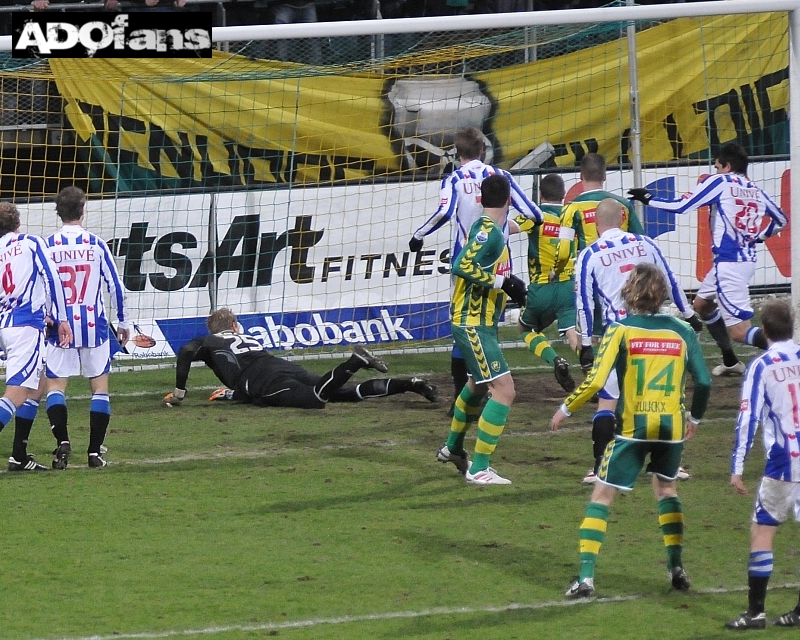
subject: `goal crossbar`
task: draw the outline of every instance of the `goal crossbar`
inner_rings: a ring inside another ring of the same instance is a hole
[[[800,0],[726,0],[662,5],[611,7],[474,15],[329,22],[303,24],[234,26],[213,28],[212,42],[238,42],[254,40],[274,40],[321,37],[340,37],[366,35],[515,28],[555,25],[622,22],[638,20],[663,20],[679,18],[724,15],[734,12],[741,13],[789,12],[800,9]],[[11,36],[0,36],[0,51],[11,51]]]

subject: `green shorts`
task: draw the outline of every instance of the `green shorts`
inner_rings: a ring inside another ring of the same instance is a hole
[[[541,284],[529,284],[527,294],[526,305],[520,320],[523,325],[537,332],[542,331],[557,320],[559,332],[563,334],[568,329],[576,326],[576,313],[574,281],[570,281]]]
[[[616,437],[607,445],[598,473],[598,479],[602,482],[623,490],[631,490],[646,461],[647,455],[650,454],[650,461],[646,468],[647,473],[653,473],[663,480],[667,481],[676,480],[680,465],[683,447],[683,442],[644,441],[640,440],[627,440]]]
[[[510,372],[510,370],[500,349],[497,328],[480,326],[476,327],[467,327],[452,325],[451,328],[454,341],[463,356],[468,372],[476,383],[488,382]]]

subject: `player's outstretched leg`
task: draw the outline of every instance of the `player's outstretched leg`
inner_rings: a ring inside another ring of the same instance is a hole
[[[379,378],[368,380],[357,385],[351,389],[342,389],[331,397],[332,402],[356,402],[370,398],[380,398],[410,392],[416,393],[424,397],[431,402],[437,402],[437,388],[426,380],[414,377],[415,378]]]
[[[353,349],[353,356],[360,364],[359,368],[364,368],[373,369],[383,373],[388,372],[388,366],[382,359],[374,355],[364,347],[361,345],[356,345]]]
[[[350,358],[345,362],[321,376],[320,380],[314,385],[314,393],[320,401],[327,402],[336,396],[338,391],[345,385],[359,369],[373,369],[383,372],[388,372],[388,367],[384,361],[371,353],[361,345],[356,345]]]
[[[569,370],[569,364],[567,360],[558,355],[544,335],[541,333],[533,331],[524,331],[522,337],[528,348],[533,354],[541,358],[554,367],[554,373],[556,380],[559,384],[566,392],[571,393],[575,388],[575,382]]]

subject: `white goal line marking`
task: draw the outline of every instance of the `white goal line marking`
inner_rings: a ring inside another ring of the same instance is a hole
[[[649,598],[643,595],[628,595],[578,600],[556,600],[537,603],[513,603],[503,606],[465,607],[440,607],[415,611],[405,611],[343,616],[250,625],[235,625],[155,632],[121,633],[117,632],[109,635],[100,635],[73,637],[64,636],[59,638],[39,638],[33,640],[103,640],[154,639],[200,635],[213,635],[235,631],[249,632],[306,628],[329,624],[341,624],[402,619],[411,619],[432,616],[439,616],[459,614],[495,613],[568,607],[589,604],[602,604],[634,601]],[[702,595],[737,593],[747,591],[747,587],[697,589],[691,592]],[[800,583],[790,583],[771,587],[770,591],[800,587]]]

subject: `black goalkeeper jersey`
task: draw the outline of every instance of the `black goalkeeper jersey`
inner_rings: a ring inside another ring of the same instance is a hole
[[[290,378],[294,379],[301,378],[305,382],[313,385],[318,376],[314,376],[295,363],[273,356],[264,350],[260,342],[251,336],[229,331],[225,331],[192,340],[183,346],[178,353],[176,369],[176,388],[185,389],[192,361],[203,361],[225,386],[235,391],[235,399],[242,401],[250,401],[259,397],[276,382]]]

